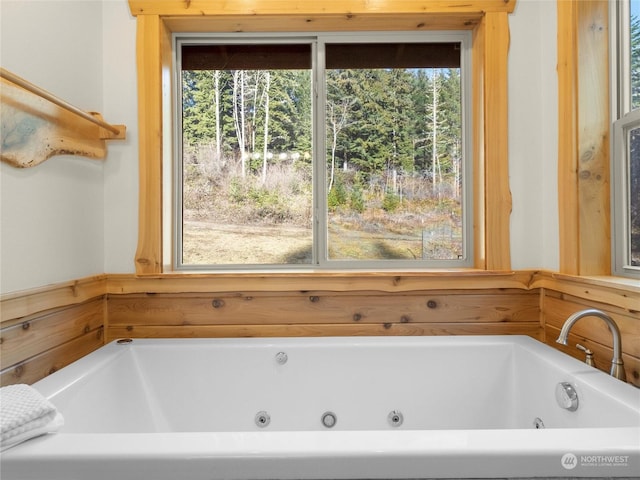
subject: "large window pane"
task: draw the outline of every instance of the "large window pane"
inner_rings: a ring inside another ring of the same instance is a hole
[[[629,257],[628,261],[629,265],[636,267],[640,267],[640,127],[632,129],[629,133],[629,146],[628,155],[629,163],[628,167],[629,189],[629,216],[628,220],[629,224]]]
[[[329,44],[326,49],[326,112],[328,243],[328,260],[455,260],[463,257],[463,219],[462,204],[463,186],[460,45],[456,43],[430,44]]]
[[[627,200],[629,214],[627,230],[629,234],[628,242],[629,250],[627,262],[631,266],[640,268],[640,128],[634,128],[629,131],[628,146],[628,194]],[[636,110],[640,108],[640,0],[630,0],[629,36],[631,95],[631,110]]]
[[[640,0],[625,0],[614,4],[617,17],[618,40],[615,44],[618,61],[614,63],[619,80],[617,93],[618,107],[618,117],[614,123],[613,134],[612,193],[612,220],[613,274],[638,278],[640,274]]]
[[[182,53],[182,226],[181,264],[186,265],[307,264],[312,262],[312,213],[311,62],[310,45],[206,45],[184,46]]]
[[[181,119],[174,212],[177,220],[175,257],[178,268],[203,268],[255,266],[286,267],[298,265],[359,267],[406,266],[456,265],[466,262],[464,206],[465,198],[461,63],[463,34],[456,34],[435,42],[405,41],[407,35],[397,36],[402,41],[378,44],[370,35],[315,36],[300,38],[280,36],[199,39],[195,37],[179,39],[181,89],[178,93]]]

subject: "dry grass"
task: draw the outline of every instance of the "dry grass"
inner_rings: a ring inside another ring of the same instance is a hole
[[[243,178],[236,164],[214,167],[190,163],[185,166],[183,243],[183,263],[192,265],[239,264],[298,264],[312,262],[312,199],[310,166],[301,162],[297,164],[286,163],[271,165],[264,183],[259,172],[249,173]],[[331,209],[329,216],[329,255],[331,259],[456,259],[462,252],[460,212],[459,204],[453,200],[432,198],[424,180],[416,179],[413,183],[405,181],[407,189],[412,191],[411,198],[400,197],[388,207],[378,185],[371,185],[367,188],[357,187],[364,201],[358,209],[348,200],[351,187],[347,184],[345,200]],[[426,192],[416,196],[415,191]]]
[[[311,262],[311,244],[312,240],[310,230],[298,227],[266,226],[225,225],[199,221],[187,221],[183,229],[183,263],[194,265],[238,264],[302,264]]]

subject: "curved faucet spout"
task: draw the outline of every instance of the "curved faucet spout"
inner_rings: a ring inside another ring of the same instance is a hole
[[[613,337],[613,356],[610,374],[616,378],[626,381],[626,376],[622,358],[621,335],[618,327],[614,320],[607,314],[597,309],[587,309],[575,313],[569,316],[563,325],[559,336],[556,342],[560,344],[567,345],[569,331],[577,321],[584,317],[593,316],[597,317],[605,321]]]

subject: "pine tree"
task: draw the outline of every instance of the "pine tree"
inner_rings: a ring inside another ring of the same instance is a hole
[[[631,56],[630,60],[631,64],[631,108],[634,109],[640,108],[640,18],[632,15],[630,23],[630,36]]]

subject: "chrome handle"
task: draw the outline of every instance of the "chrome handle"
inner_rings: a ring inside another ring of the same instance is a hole
[[[593,351],[587,348],[580,344],[576,344],[576,348],[577,348],[582,351],[586,354],[585,362],[586,364],[591,366],[595,366],[594,360],[593,357]]]

